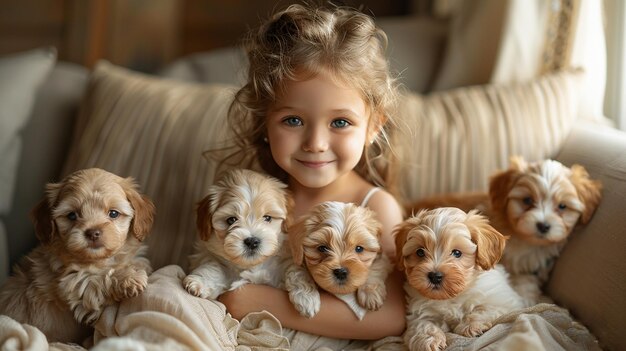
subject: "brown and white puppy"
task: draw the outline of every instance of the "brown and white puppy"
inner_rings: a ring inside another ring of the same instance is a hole
[[[505,270],[496,263],[502,255],[505,245],[505,237],[488,224],[488,220],[474,210],[467,213],[457,208],[448,207],[421,211],[406,220],[397,227],[395,232],[398,266],[406,275],[405,290],[408,298],[407,315],[407,329],[404,336],[405,344],[411,350],[434,350],[446,348],[446,339],[445,332],[451,331],[469,337],[479,336],[491,327],[494,320],[501,315],[522,307],[522,299],[509,285]]]
[[[283,248],[292,200],[284,184],[272,177],[249,170],[241,169],[228,170],[209,190],[208,194],[199,203],[197,210],[197,226],[199,238],[195,246],[195,253],[189,257],[191,273],[182,281],[185,288],[192,295],[208,299],[215,299],[225,291],[234,289],[248,283],[265,284],[277,287],[282,286],[285,268],[290,258],[288,247]]]
[[[529,163],[518,157],[513,157],[509,168],[490,177],[489,193],[451,194],[425,199],[413,205],[412,210],[445,206],[455,206],[467,210],[475,207],[488,216],[492,225],[504,235],[510,236],[501,262],[510,274],[513,284],[526,301],[526,305],[537,304],[541,295],[541,286],[546,282],[555,261],[577,223],[585,224],[589,222],[601,198],[601,183],[590,178],[586,170],[581,165],[574,165],[570,168],[554,160],[546,160]]]
[[[301,218],[290,230],[289,242],[292,249],[294,264],[288,268],[285,280],[285,286],[295,307],[303,316],[312,317],[320,310],[320,297],[317,286],[348,301],[345,295],[353,295],[356,291],[356,300],[359,306],[368,310],[376,310],[381,307],[386,297],[385,281],[392,267],[388,258],[383,254],[379,241],[381,233],[381,225],[371,210],[350,203],[332,202],[325,202],[316,206],[306,215]],[[360,319],[363,314],[355,306],[351,306]]]
[[[142,256],[147,248],[141,243],[151,231],[155,209],[153,203],[145,196],[138,193],[137,186],[132,178],[122,178],[101,169],[91,168],[74,172],[58,183],[51,183],[46,185],[46,196],[34,209],[32,213],[36,234],[41,244],[19,262],[14,268],[14,273],[3,286],[0,293],[0,313],[5,314],[22,323],[33,325],[42,331],[49,341],[80,342],[91,332],[88,326],[97,321],[104,307],[139,294],[145,289],[151,268],[148,260]]]

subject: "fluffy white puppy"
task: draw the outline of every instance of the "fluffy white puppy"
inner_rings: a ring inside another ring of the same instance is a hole
[[[234,169],[226,172],[209,190],[208,194],[199,204],[197,210],[197,228],[200,236],[195,246],[195,253],[189,257],[191,273],[182,281],[185,288],[191,294],[202,298],[215,299],[225,291],[235,289],[247,283],[267,284],[278,288],[282,285],[285,267],[290,256],[287,245],[283,251],[283,243],[286,239],[286,229],[291,201],[285,185],[272,177],[244,169]]]

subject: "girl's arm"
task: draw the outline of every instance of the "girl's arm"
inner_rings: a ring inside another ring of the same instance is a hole
[[[239,289],[222,294],[219,299],[226,307],[233,317],[239,320],[251,312],[266,310],[273,314],[279,320],[284,327],[324,336],[336,338],[373,340],[392,335],[401,335],[405,328],[405,319],[404,294],[400,272],[393,271],[386,282],[388,294],[383,306],[377,311],[371,311],[366,314],[363,320],[359,321],[352,311],[345,303],[334,296],[320,290],[321,306],[319,313],[314,317],[309,319],[300,315],[295,309],[289,299],[287,291],[263,285],[248,284]]]

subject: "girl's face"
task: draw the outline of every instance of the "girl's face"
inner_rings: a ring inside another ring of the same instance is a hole
[[[353,169],[360,160],[368,134],[368,110],[365,102],[358,91],[340,84],[327,74],[319,74],[310,80],[289,82],[285,87],[284,93],[268,111],[267,122],[267,131],[271,152],[274,160],[290,177],[290,181],[294,181],[305,187],[314,188],[323,187],[330,184]]]

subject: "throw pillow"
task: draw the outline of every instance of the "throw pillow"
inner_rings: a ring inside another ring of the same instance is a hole
[[[56,62],[56,50],[52,48],[43,48],[0,57],[0,215],[4,215],[10,211],[16,179],[17,171],[22,147],[21,132],[28,121],[35,97],[40,86]],[[8,271],[8,253],[3,251],[0,254],[0,282],[2,282]],[[6,243],[6,239],[3,234],[0,238],[0,242]],[[0,218],[0,226],[4,226]]]

